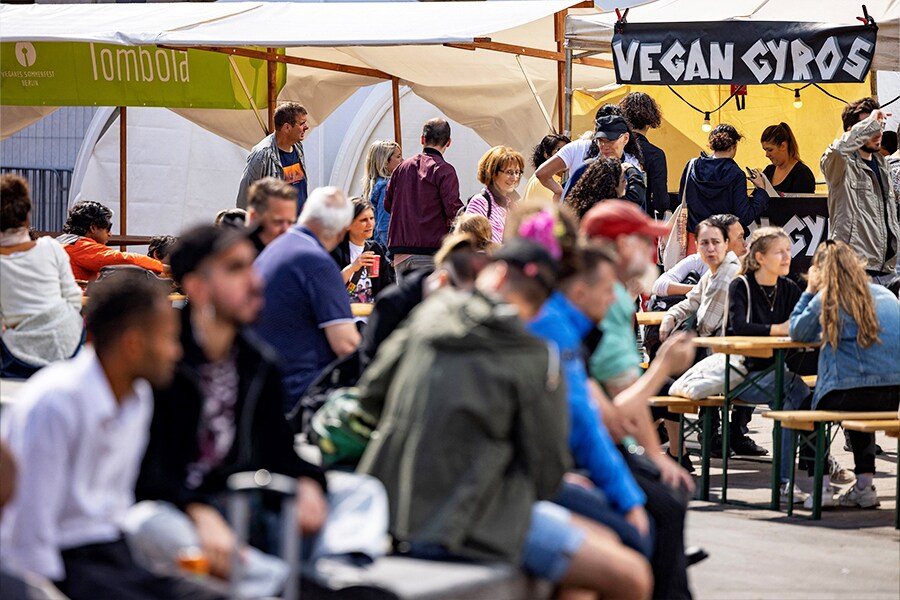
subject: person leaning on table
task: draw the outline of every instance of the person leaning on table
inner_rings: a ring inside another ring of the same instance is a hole
[[[844,242],[828,240],[817,248],[808,276],[808,285],[790,316],[789,332],[792,338],[799,341],[817,341],[821,337],[823,344],[819,355],[817,384],[812,400],[812,408],[824,410],[869,411],[896,411],[900,402],[900,364],[897,359],[900,354],[900,303],[886,287],[869,283],[863,260]],[[823,495],[822,505],[868,508],[880,506],[873,480],[875,469],[875,437],[873,433],[850,432],[855,465],[856,484],[837,498],[831,493]]]

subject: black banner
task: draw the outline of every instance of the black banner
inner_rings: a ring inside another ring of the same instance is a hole
[[[864,81],[874,57],[877,31],[874,26],[830,26],[826,24],[783,22],[724,22],[652,23],[624,23],[623,33],[615,33],[611,44],[617,82],[647,85],[694,85],[717,84],[751,85],[781,83],[843,83]]]
[[[811,264],[812,257],[819,244],[828,239],[829,227],[827,204],[827,197],[823,196],[817,197],[806,196],[796,197],[770,198],[767,211],[750,229],[765,225],[780,226],[786,231],[791,240],[792,246],[791,276],[795,278],[800,274],[807,272]]]

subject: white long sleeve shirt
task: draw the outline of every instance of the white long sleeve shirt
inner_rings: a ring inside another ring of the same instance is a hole
[[[685,257],[670,269],[661,274],[654,283],[651,289],[653,295],[660,296],[665,296],[670,295],[669,290],[669,284],[681,284],[690,272],[695,271],[698,276],[702,276],[709,268],[702,260],[698,252]]]
[[[114,541],[122,535],[116,521],[134,502],[134,488],[147,442],[152,411],[152,392],[147,381],[139,380],[121,404],[117,403],[95,352],[86,347],[76,358],[51,365],[37,373],[25,386],[19,399],[0,416],[0,435],[9,446],[19,464],[15,497],[4,510],[0,524],[0,555],[6,567],[14,571],[32,571],[56,581],[66,578],[60,551],[89,544]]]

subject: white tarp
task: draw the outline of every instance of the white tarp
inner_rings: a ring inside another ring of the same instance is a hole
[[[556,52],[552,14],[575,4],[577,0],[523,0],[502,2],[402,3],[210,3],[0,6],[0,41],[89,41],[126,44],[149,44],[287,47],[288,55],[377,69],[401,79],[403,83],[457,121],[474,129],[489,144],[507,144],[523,151],[530,149],[549,128],[523,73],[524,69],[554,120],[557,108],[556,61],[523,57],[520,65],[515,55],[484,50],[473,51],[443,46],[445,42],[470,42],[479,38]],[[357,89],[382,80],[352,74],[288,65],[288,80],[278,99],[298,101],[308,108],[312,126],[320,123]],[[174,112],[247,149],[264,137],[259,122],[251,111],[180,109]],[[613,81],[612,70],[575,66],[574,77],[578,87],[597,87]]]
[[[576,0],[529,0],[514,2],[396,3],[392,2],[331,4],[260,2],[141,4],[0,5],[0,41],[77,41],[134,45],[150,44],[256,46],[278,47],[425,44],[464,42],[529,23],[575,4]]]
[[[855,17],[862,17],[862,3],[879,26],[873,70],[900,71],[900,0],[864,0],[857,2],[829,0],[658,0],[649,4],[631,8],[626,21],[636,23],[671,23],[676,27],[678,22],[728,21],[773,21],[829,23],[837,25],[861,24]],[[573,15],[566,18],[566,37],[571,48],[609,52],[617,17],[613,12],[593,15]]]

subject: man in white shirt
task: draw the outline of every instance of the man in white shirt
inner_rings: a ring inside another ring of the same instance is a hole
[[[0,555],[7,569],[22,572],[31,571],[52,579],[71,600],[86,599],[214,598],[220,597],[184,580],[157,577],[134,564],[116,521],[134,502],[134,485],[146,446],[153,407],[152,385],[168,384],[181,351],[178,341],[179,324],[169,304],[165,287],[138,274],[123,273],[90,288],[86,326],[94,343],[73,359],[44,368],[28,382],[20,399],[0,419],[0,433],[20,465],[16,496],[5,509],[0,530]]]

